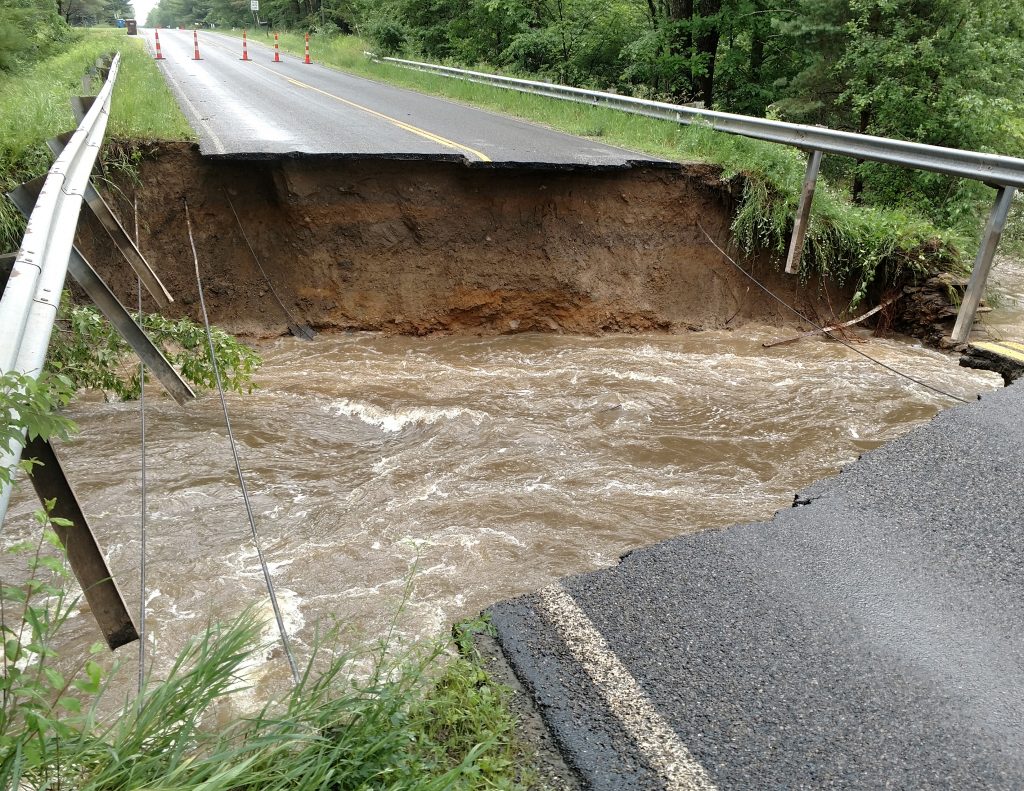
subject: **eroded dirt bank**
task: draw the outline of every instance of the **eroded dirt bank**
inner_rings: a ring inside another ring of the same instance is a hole
[[[667,331],[734,326],[750,321],[791,324],[791,317],[751,285],[705,238],[699,226],[725,247],[734,198],[716,170],[707,166],[619,171],[556,171],[472,168],[449,162],[299,159],[236,162],[203,160],[190,146],[161,144],[158,153],[141,161],[138,194],[142,249],[178,302],[165,313],[196,315],[197,295],[182,205],[189,201],[207,298],[213,320],[238,333],[273,334],[285,331],[285,319],[254,264],[228,203],[229,195],[248,236],[282,298],[298,318],[318,328],[381,330],[417,334],[444,332],[493,334],[529,331]],[[801,284],[764,259],[743,263],[775,292],[812,315],[828,318],[831,310],[820,284]],[[135,276],[119,262],[99,231],[83,222],[82,242],[88,255],[122,297],[134,294]],[[833,291],[830,304],[840,310],[847,298]],[[118,212],[129,218],[131,208],[122,201]]]

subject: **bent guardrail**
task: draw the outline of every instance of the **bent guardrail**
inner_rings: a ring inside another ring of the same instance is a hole
[[[51,167],[30,218],[6,287],[0,300],[0,372],[14,371],[31,376],[38,376],[43,366],[63,288],[83,197],[107,127],[112,92],[120,64],[120,53],[111,62],[107,79],[87,114],[64,150]],[[20,442],[0,451],[0,465],[10,468],[18,463],[22,450]],[[6,513],[11,491],[8,484],[0,493],[0,525]]]
[[[860,134],[825,128],[721,112],[512,77],[366,53],[371,58],[403,67],[468,81],[595,106],[602,106],[630,113],[686,125],[703,124],[717,131],[790,146],[806,151],[810,156],[786,263],[786,272],[798,272],[806,229],[822,154],[829,153],[976,180],[997,188],[998,193],[990,215],[952,336],[957,343],[967,340],[1015,190],[1024,187],[1024,159]]]

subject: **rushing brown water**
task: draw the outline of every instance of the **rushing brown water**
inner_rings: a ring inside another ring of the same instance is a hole
[[[397,623],[404,634],[431,635],[499,600],[541,587],[560,577],[613,564],[627,550],[683,533],[761,519],[790,504],[794,493],[954,402],[893,375],[834,342],[811,339],[767,350],[761,344],[790,332],[753,326],[734,332],[586,337],[528,334],[483,339],[451,337],[425,339],[359,334],[273,342],[262,349],[266,359],[255,394],[228,398],[260,532],[300,659],[318,623],[338,622],[369,638],[382,634],[394,616],[411,573],[415,588]],[[218,400],[210,393],[183,410],[152,387],[148,401],[148,618],[155,668],[165,667],[181,644],[211,619],[225,619],[266,596],[233,470]],[[139,489],[138,404],[80,400],[71,411],[82,432],[64,451],[71,476],[133,612],[138,607]],[[966,400],[1001,385],[996,375],[960,369],[955,358],[905,341],[870,339],[857,348]],[[7,522],[6,539],[30,534],[31,491],[21,487]],[[99,639],[92,620],[84,612],[73,621],[70,649]],[[283,660],[274,657],[264,667],[268,680],[288,677]],[[133,665],[135,648],[120,651]]]
[[[984,329],[996,339],[1020,341],[1024,335],[1024,259],[1007,257],[997,257],[990,279],[990,285],[999,295],[999,305],[992,313],[980,315],[980,322]]]

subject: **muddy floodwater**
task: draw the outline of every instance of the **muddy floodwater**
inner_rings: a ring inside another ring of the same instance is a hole
[[[360,334],[320,336],[313,342],[284,339],[264,344],[258,391],[228,398],[258,525],[300,658],[309,647],[317,622],[344,624],[353,638],[380,636],[394,617],[411,574],[413,591],[397,621],[400,633],[430,636],[502,599],[535,590],[565,575],[606,567],[631,549],[680,534],[761,519],[791,504],[793,493],[952,404],[952,399],[911,384],[834,342],[813,339],[765,350],[761,344],[793,333],[754,325],[738,330],[669,335],[443,337],[428,339]],[[158,671],[207,621],[228,618],[266,597],[232,465],[219,404],[213,393],[182,409],[153,386],[148,392],[148,618],[152,660]],[[139,604],[139,484],[138,403],[106,403],[95,397],[77,401],[71,411],[82,432],[63,449],[71,476],[133,612]],[[856,347],[947,392],[970,400],[1001,385],[997,376],[958,368],[955,358],[907,341],[867,339]],[[5,528],[5,541],[30,534],[31,489],[20,486]],[[70,624],[68,652],[99,639],[94,624],[84,611]],[[288,678],[284,662],[272,656],[263,669],[268,682]],[[118,652],[133,666],[136,648]]]

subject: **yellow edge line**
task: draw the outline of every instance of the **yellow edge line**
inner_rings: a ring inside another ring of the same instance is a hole
[[[1000,343],[981,342],[977,342],[970,345],[976,348],[994,353],[1017,362],[1024,362],[1024,353],[1016,350],[1011,347],[1005,346]]]
[[[400,128],[444,147],[465,152],[477,158],[482,162],[492,162],[491,158],[479,151],[422,129],[351,101],[287,76],[279,74],[272,69],[257,63],[253,62],[252,65],[278,76],[299,87],[316,92],[359,110],[379,118]],[[214,44],[218,48],[226,50],[224,47]]]

